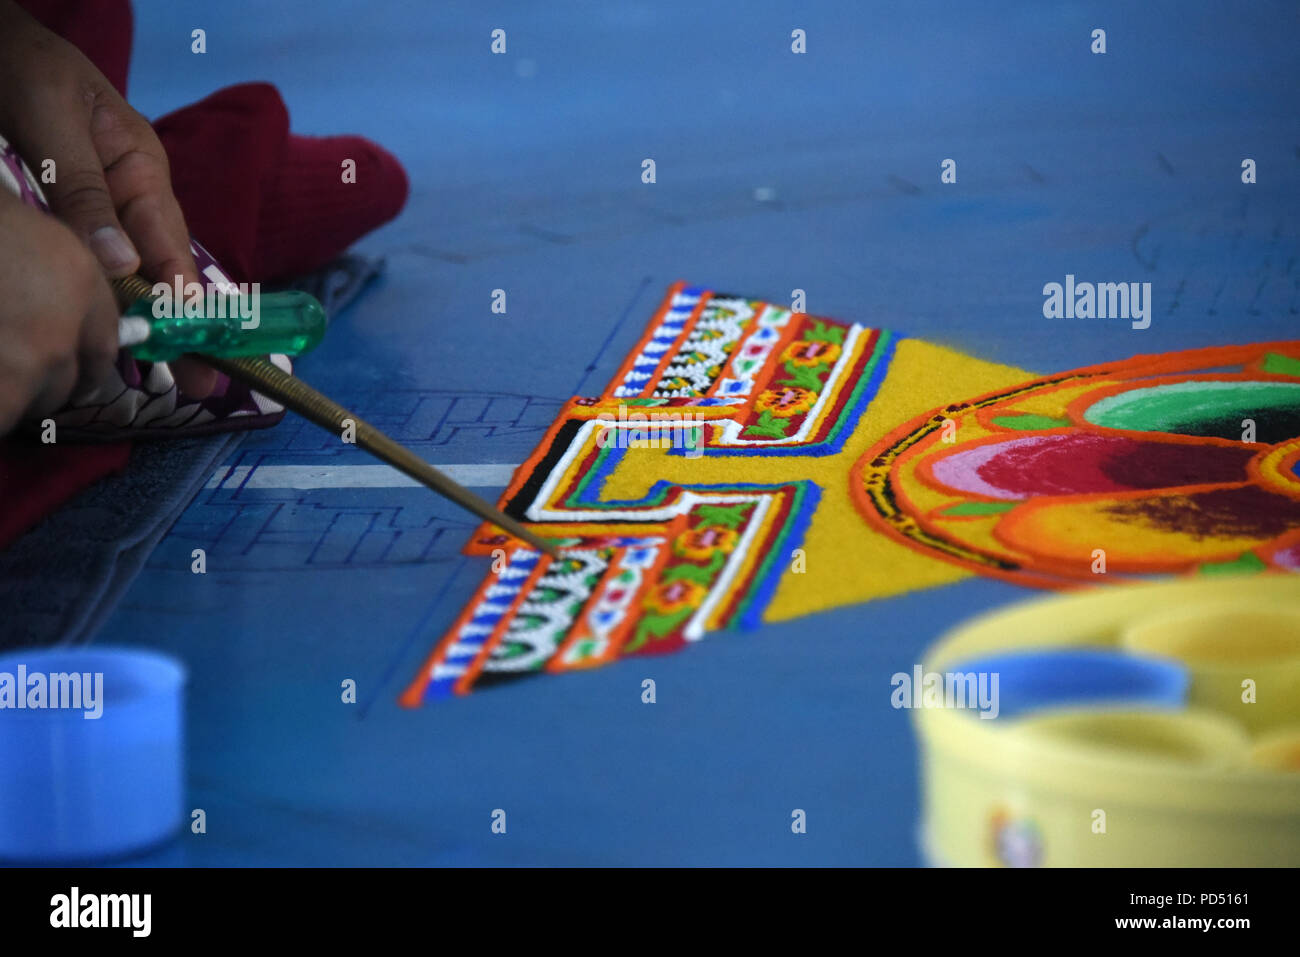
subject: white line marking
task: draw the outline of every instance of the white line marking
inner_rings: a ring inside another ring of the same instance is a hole
[[[205,486],[209,489],[285,489],[422,487],[420,483],[387,465],[328,466],[293,466],[268,465],[256,467],[240,466],[233,469],[219,468]],[[517,466],[513,464],[455,464],[443,465],[434,463],[437,468],[458,484],[471,488],[500,487],[508,485]]]
[[[231,488],[237,488],[250,471],[251,466],[239,466],[229,470],[228,476],[225,468],[219,468],[211,477],[204,488],[213,489],[220,487]]]

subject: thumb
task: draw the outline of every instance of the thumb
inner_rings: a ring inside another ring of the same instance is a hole
[[[136,249],[119,223],[100,161],[91,141],[87,138],[83,143],[63,147],[55,172],[54,182],[45,187],[52,211],[85,241],[111,279],[131,274],[140,267],[140,258]]]

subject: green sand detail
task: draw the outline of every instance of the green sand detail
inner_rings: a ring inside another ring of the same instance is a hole
[[[1199,573],[1210,575],[1255,573],[1267,570],[1267,565],[1254,552],[1245,552],[1236,559],[1226,562],[1201,564],[1197,569]]]
[[[770,410],[763,409],[756,421],[748,425],[742,433],[742,437],[748,437],[757,436],[776,439],[785,438],[789,420],[779,418],[772,415]]]
[[[994,417],[991,421],[998,426],[1020,430],[1036,430],[1070,426],[1072,424],[1069,419],[1032,414],[1016,414]]]
[[[700,504],[695,507],[694,513],[700,520],[700,525],[716,525],[736,529],[741,525],[752,507],[750,503],[741,502],[730,506],[711,504]]]
[[[819,320],[813,319],[801,332],[802,338],[808,341],[815,341],[830,342],[835,344],[842,345],[844,340],[844,328],[827,324]]]
[[[695,609],[688,607],[668,615],[660,614],[646,614],[638,624],[633,639],[621,650],[624,655],[635,652],[645,645],[650,637],[663,638],[680,626],[694,613]]]
[[[787,374],[787,379],[775,384],[779,387],[788,384],[804,388],[811,392],[818,393],[823,387],[822,376],[829,368],[827,364],[821,363],[816,366],[797,366],[788,360],[784,365],[784,369]]]
[[[1263,371],[1272,374],[1286,375],[1300,378],[1300,359],[1296,359],[1276,353],[1268,353],[1264,358],[1261,364]]]
[[[876,346],[867,364],[863,369],[843,412],[828,435],[826,441],[835,441],[843,429],[851,422],[857,421],[852,412],[857,409],[862,394],[874,377],[875,371],[896,336],[887,330],[881,330]]]
[[[1016,507],[1016,503],[988,502],[968,502],[958,504],[944,510],[941,514],[945,516],[970,516],[998,514],[1008,511]]]
[[[720,553],[713,556],[707,565],[693,565],[688,562],[680,565],[669,565],[663,572],[663,580],[667,582],[681,581],[683,578],[698,585],[709,585],[727,562],[727,556]]]
[[[1109,428],[1143,431],[1188,432],[1199,435],[1198,427],[1206,424],[1260,417],[1264,412],[1277,411],[1282,412],[1300,407],[1300,384],[1258,381],[1192,381],[1137,389],[1100,399],[1085,412],[1087,422]]]
[[[795,492],[790,511],[782,528],[775,538],[773,545],[750,581],[757,583],[766,582],[780,556],[786,555],[786,544],[797,519],[802,512],[803,504],[811,482],[800,482],[795,484]],[[737,605],[735,612],[727,623],[727,627],[734,628],[739,627],[753,604],[759,600],[762,589],[751,587]]]

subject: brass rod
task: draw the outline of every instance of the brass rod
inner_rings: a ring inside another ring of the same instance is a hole
[[[323,394],[263,358],[224,358],[202,355],[192,357],[242,382],[324,429],[342,437],[347,419],[353,422],[356,444],[378,458],[487,522],[491,523],[553,558],[559,557],[555,547],[485,500],[458,484],[410,450]],[[135,275],[112,281],[115,291],[129,303],[150,295],[152,287],[140,277]]]

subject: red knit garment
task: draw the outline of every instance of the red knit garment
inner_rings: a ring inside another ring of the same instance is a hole
[[[257,230],[252,275],[271,280],[312,272],[347,250],[355,241],[396,216],[405,204],[409,189],[406,173],[398,160],[378,144],[358,136],[313,137],[290,134],[268,188],[263,190],[263,204]]]
[[[191,231],[237,282],[270,282],[314,271],[338,256],[362,236],[395,216],[404,205],[409,187],[401,164],[380,146],[358,136],[310,137],[289,133],[289,114],[277,90],[267,83],[250,83],[227,88],[158,120],[153,125],[170,157],[173,186]],[[355,162],[355,177],[349,165],[344,180],[346,160]]]
[[[338,256],[363,235],[395,216],[404,204],[408,189],[406,174],[397,159],[376,144],[356,136],[309,137],[290,134],[288,113],[276,89],[266,83],[232,86],[158,120],[154,125],[170,160],[174,190],[191,232],[238,282],[269,282],[316,270]],[[90,446],[42,445],[26,440],[0,439],[0,548],[97,479],[126,467],[130,442]],[[133,28],[130,0],[18,0],[41,23],[78,47],[125,97]],[[344,182],[343,162],[355,160],[355,182]]]
[[[0,503],[0,549],[66,501],[101,478],[123,469],[129,459],[131,444],[126,442],[97,445],[39,444],[34,441],[10,438],[0,441]]]
[[[133,18],[130,0],[16,0],[17,4],[44,26],[76,47],[98,68],[122,96],[126,97],[126,83],[132,46]]]
[[[341,254],[358,239],[397,215],[409,194],[407,176],[399,161],[379,145],[358,136],[309,137],[290,133],[288,112],[276,88],[266,83],[248,83],[223,89],[197,103],[164,116],[152,124],[170,159],[173,189],[192,233],[237,281],[271,282],[314,271]],[[125,97],[134,21],[129,0],[20,0],[20,4],[45,26],[76,45]],[[356,165],[346,178],[344,164],[350,159]]]

